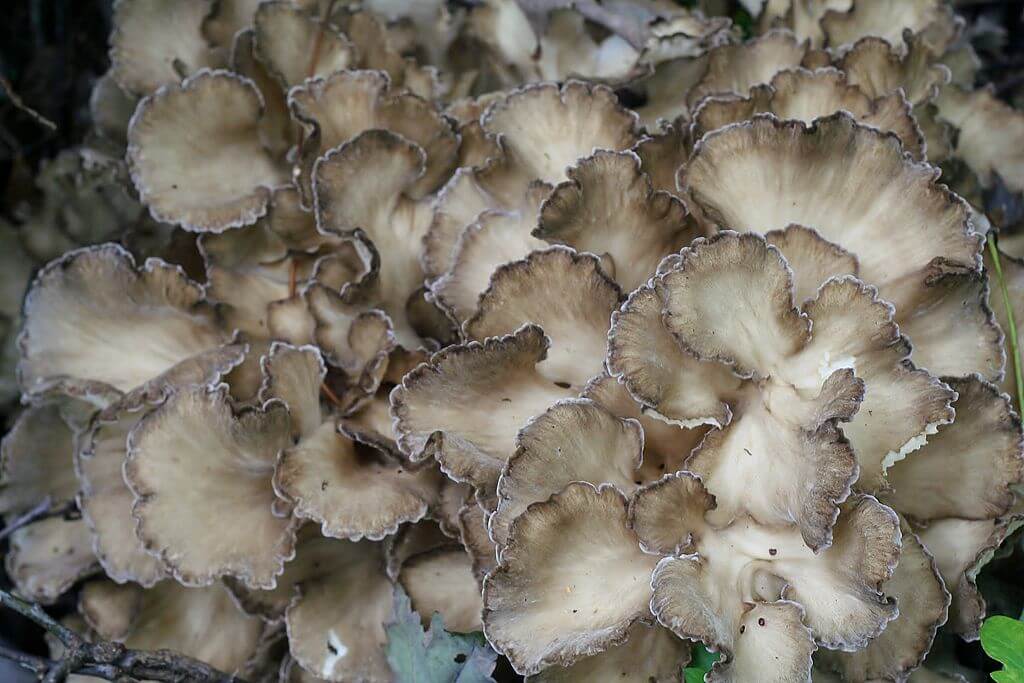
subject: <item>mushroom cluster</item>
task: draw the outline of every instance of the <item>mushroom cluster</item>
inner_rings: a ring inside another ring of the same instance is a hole
[[[428,625],[435,611],[451,633],[478,633],[521,674],[537,681],[681,681],[694,641],[722,654],[705,681],[944,681],[941,658],[927,658],[939,631],[973,641],[987,610],[975,579],[999,546],[1024,520],[1015,496],[1024,474],[1024,436],[1015,403],[1016,327],[1024,322],[1024,232],[989,200],[1024,193],[1024,115],[973,84],[979,67],[962,22],[942,0],[771,0],[749,3],[753,36],[726,19],[664,0],[545,2],[537,0],[116,0],[110,72],[94,86],[92,136],[64,161],[20,226],[0,226],[6,260],[0,314],[24,406],[1,447],[0,513],[7,518],[68,503],[81,516],[43,516],[13,531],[5,564],[20,596],[47,605],[74,590],[86,633],[137,648],[174,650],[254,680],[386,683],[396,679],[387,652],[397,590]]]

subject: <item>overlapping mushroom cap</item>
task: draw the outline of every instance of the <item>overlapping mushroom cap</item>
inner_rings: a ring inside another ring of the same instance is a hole
[[[712,226],[743,231],[794,231],[793,225],[810,228],[803,251],[788,255],[798,278],[810,277],[805,291],[813,291],[821,282],[813,279],[823,268],[810,243],[834,253],[824,275],[836,275],[851,271],[895,306],[895,320],[914,345],[915,362],[937,374],[958,376],[977,372],[991,379],[1000,377],[1004,361],[999,334],[987,303],[988,294],[984,279],[980,277],[981,237],[972,229],[966,204],[936,182],[937,169],[907,160],[896,139],[855,123],[847,114],[839,113],[808,125],[757,116],[751,121],[714,132],[702,139],[679,179],[692,204]],[[741,188],[760,188],[758,200],[738,194]]]
[[[851,277],[828,280],[802,307],[796,308],[794,277],[781,251],[758,235],[724,232],[707,241],[700,240],[667,261],[651,284],[636,290],[616,316],[609,339],[609,366],[641,403],[671,421],[687,425],[707,423],[720,428],[707,437],[685,466],[703,478],[719,504],[714,514],[722,523],[749,514],[761,524],[796,522],[811,548],[826,546],[838,506],[858,477],[869,491],[883,485],[886,468],[918,446],[939,425],[952,420],[952,392],[939,381],[906,363],[907,349],[892,320],[892,308],[877,298],[875,292]],[[764,487],[762,494],[750,497],[745,488],[754,480]]]
[[[707,680],[809,680],[834,674],[848,681],[903,680],[922,663],[939,628],[973,639],[985,610],[977,573],[1016,526],[1022,440],[1006,359],[1007,308],[992,301],[980,251],[992,197],[1019,191],[1018,113],[972,83],[977,71],[955,15],[938,0],[749,2],[756,36],[743,41],[730,21],[662,2],[308,2],[304,0],[119,0],[110,73],[95,86],[96,132],[80,158],[103,168],[108,185],[127,180],[140,199],[77,215],[47,196],[45,217],[7,230],[2,321],[26,320],[17,354],[26,407],[4,442],[0,468],[0,512],[13,517],[41,504],[80,509],[83,519],[49,517],[14,532],[6,564],[20,594],[50,604],[86,574],[107,574],[81,588],[80,609],[94,633],[136,647],[171,647],[245,677],[258,664],[282,681],[392,681],[387,651],[395,588],[403,590],[425,626],[436,611],[450,633],[483,633],[518,671],[540,681],[679,680],[693,640],[723,654]],[[123,243],[77,250],[41,269],[18,310],[30,266],[80,244],[119,237]],[[1021,264],[1002,256],[1012,311],[1024,289]],[[1011,255],[1010,215],[989,211]],[[971,207],[947,189],[929,161],[942,164]]]

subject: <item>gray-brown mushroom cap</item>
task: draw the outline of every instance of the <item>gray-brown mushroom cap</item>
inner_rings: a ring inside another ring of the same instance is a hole
[[[514,450],[515,435],[530,418],[541,413],[557,400],[574,395],[571,389],[557,385],[538,371],[537,364],[545,358],[549,343],[541,329],[533,325],[525,325],[514,334],[446,348],[407,374],[391,394],[391,411],[399,449],[414,462],[435,456],[448,477],[492,491],[502,467]]]
[[[143,100],[133,116],[128,135],[128,159],[133,181],[142,201],[157,221],[177,224],[194,232],[218,232],[252,223],[266,212],[272,189],[286,181],[286,171],[275,164],[260,142],[259,126],[264,104],[254,82],[230,72],[204,70],[179,84],[166,86]],[[199,173],[193,163],[196,153],[204,156]]]
[[[612,487],[596,488],[589,484],[573,483],[547,501],[535,504],[515,521],[499,567],[489,574],[484,587],[484,633],[494,647],[508,657],[517,671],[529,675],[555,664],[564,666],[624,641],[633,622],[647,618],[651,589],[649,576],[658,558],[641,552],[636,537],[627,526],[625,497]],[[595,553],[607,561],[592,565]]]
[[[685,467],[701,476],[719,503],[714,515],[720,525],[748,513],[764,525],[797,522],[811,547],[827,546],[836,511],[856,480],[867,491],[882,486],[886,467],[921,445],[923,437],[952,419],[952,392],[937,379],[906,364],[907,350],[892,319],[892,307],[878,299],[875,291],[852,278],[830,279],[811,300],[796,308],[791,270],[779,251],[759,235],[724,232],[707,241],[701,239],[664,263],[662,271],[648,286],[638,289],[615,315],[609,339],[609,367],[640,402],[668,420],[688,427],[703,423],[716,425],[690,457]],[[762,495],[750,496],[746,490],[754,481],[763,486]]]
[[[75,250],[40,270],[25,300],[25,324],[19,342],[21,356],[18,371],[25,394],[33,396],[56,392],[67,393],[104,407],[117,400],[126,405],[158,400],[169,386],[212,383],[242,360],[242,348],[224,345],[231,339],[218,325],[214,310],[204,301],[202,288],[187,278],[182,269],[151,258],[138,268],[130,254],[119,246],[111,244]]]
[[[190,585],[208,585],[220,576],[234,576],[252,587],[272,587],[285,562],[294,552],[295,522],[290,516],[282,518],[273,513],[278,499],[270,483],[279,450],[290,444],[290,422],[287,408],[277,400],[257,409],[244,409],[236,414],[228,400],[226,385],[215,389],[192,388],[176,392],[164,404],[141,421],[129,435],[128,458],[124,467],[125,477],[136,498],[133,508],[138,533],[148,551],[158,554],[180,582]],[[230,531],[208,525],[211,518],[232,520]]]
[[[822,237],[857,257],[859,278],[878,289],[879,296],[895,305],[897,323],[926,317],[931,309],[953,310],[936,305],[949,291],[939,284],[946,278],[968,277],[980,269],[981,239],[972,229],[965,203],[936,182],[937,169],[908,160],[895,137],[858,125],[848,114],[840,112],[808,126],[798,122],[784,122],[765,115],[712,132],[699,142],[681,180],[696,212],[698,207],[712,224],[721,228],[757,231],[783,229],[795,223],[816,230]],[[937,374],[954,376],[978,372],[990,378],[1002,375],[1002,357],[991,316],[981,291],[963,292],[969,311],[943,345],[941,334],[930,344],[915,344],[915,362]],[[761,202],[734,193],[740,176],[745,186],[768,187]],[[751,178],[772,178],[769,186]],[[916,324],[927,331],[928,323],[918,320]]]

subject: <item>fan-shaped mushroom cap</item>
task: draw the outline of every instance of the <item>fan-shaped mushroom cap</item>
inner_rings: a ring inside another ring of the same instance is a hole
[[[565,666],[625,641],[633,623],[649,616],[648,605],[651,596],[650,573],[658,559],[641,551],[635,536],[627,526],[625,497],[613,487],[596,488],[587,483],[573,483],[545,502],[535,504],[515,520],[499,567],[490,573],[484,585],[484,632],[494,647],[508,657],[518,672],[530,675],[555,664]]]
[[[980,258],[980,237],[971,230],[966,205],[938,183],[935,169],[908,161],[894,138],[856,124],[848,114],[838,113],[809,126],[762,117],[708,134],[700,141],[681,181],[692,200],[716,226],[740,230],[774,230],[796,224],[817,230],[823,238],[853,254],[859,262],[858,277],[878,288],[879,296],[895,304],[897,322],[928,315],[928,308],[943,298],[957,281],[938,287],[945,277],[968,277],[977,270]],[[942,354],[918,344],[922,363],[935,372],[957,376],[977,371],[989,376],[998,376],[1002,364],[985,302],[971,296],[969,283],[958,283],[965,288],[963,300],[972,310],[956,336],[965,353]],[[756,203],[733,193],[739,177],[745,186],[761,186],[761,178],[772,177],[772,190]]]
[[[755,86],[747,97],[726,96],[710,97],[703,100],[695,113],[691,131],[692,138],[697,140],[705,133],[733,123],[746,120],[759,113],[771,113],[783,119],[796,119],[809,123],[817,118],[830,115],[838,111],[846,111],[854,115],[858,121],[883,131],[895,133],[911,155],[918,159],[923,157],[924,140],[913,117],[910,104],[898,94],[884,95],[875,99],[870,97],[857,86],[849,84],[843,72],[830,68],[811,71],[799,68],[777,72],[768,84]]]
[[[206,67],[218,67],[218,56],[202,36],[202,23],[213,7],[211,0],[119,0],[114,5],[113,28],[110,54],[113,76],[123,88],[138,95],[147,95],[162,85],[175,84],[182,78]]]
[[[842,673],[845,680],[899,680],[920,665],[931,647],[936,631],[946,620],[950,597],[943,584],[933,559],[906,522],[901,518],[902,544],[899,561],[891,578],[882,584],[882,591],[895,599],[899,614],[885,629],[862,650],[855,652],[820,650],[816,662]]]
[[[454,247],[453,257],[449,270],[430,285],[431,296],[456,320],[465,321],[477,311],[481,298],[490,285],[492,278],[500,266],[520,260],[536,250],[546,248],[549,244],[530,235],[530,226],[525,213],[484,210],[477,219],[462,230]]]
[[[204,257],[208,284],[206,292],[210,300],[220,304],[226,323],[233,329],[257,338],[269,337],[268,323],[269,309],[271,303],[288,298],[293,270],[298,280],[298,264],[293,264],[285,244],[268,227],[262,219],[253,225],[219,234],[203,235],[198,242],[199,248]],[[304,264],[303,270],[307,272],[311,264]]]
[[[283,451],[275,472],[275,489],[294,504],[296,516],[321,522],[323,535],[358,540],[364,537],[376,540],[395,532],[401,523],[419,521],[438,500],[441,476],[435,469],[425,468],[412,472],[400,461],[394,461],[387,454],[373,447],[356,443],[340,432],[333,421],[327,421],[306,436],[299,444]]]
[[[702,441],[709,429],[706,425],[688,429],[668,422],[653,415],[632,398],[626,388],[613,377],[605,373],[595,378],[585,387],[580,397],[591,399],[617,417],[624,419],[634,419],[640,423],[643,433],[643,457],[637,479],[645,483],[661,478],[665,474],[675,472],[684,468],[684,463],[693,451]]]
[[[215,5],[214,10],[206,19],[203,25],[203,31],[213,44],[223,47],[230,46],[237,34],[252,27],[255,13],[261,3],[262,4],[267,0],[219,0]]]
[[[556,385],[537,370],[537,364],[545,358],[549,344],[540,328],[528,324],[512,335],[446,348],[405,376],[391,396],[391,407],[399,448],[414,461],[436,456],[444,472],[454,479],[492,490],[504,464],[513,453],[515,433],[532,417],[541,413],[558,400],[570,396],[572,390]]]
[[[389,317],[382,311],[360,311],[361,306],[348,303],[331,288],[313,282],[302,294],[310,319],[310,339],[318,345],[332,369],[342,370],[347,379],[347,385],[363,395],[372,395],[379,385],[389,356],[397,346]],[[332,385],[337,385],[332,371]]]
[[[372,130],[360,134],[319,160],[314,171],[314,190],[317,221],[319,229],[351,237],[358,228],[372,243],[380,260],[380,270],[371,292],[365,292],[371,303],[384,309],[393,321],[397,338],[407,348],[417,348],[420,344],[409,313],[410,300],[423,284],[424,275],[419,262],[420,244],[431,221],[430,207],[411,198],[412,187],[424,173],[426,161],[423,150],[405,139],[388,131]]]
[[[497,486],[497,507],[489,522],[490,533],[495,542],[502,546],[506,543],[510,527],[515,519],[534,503],[546,500],[572,482],[581,481],[596,485],[611,484],[627,495],[635,488],[636,473],[642,458],[643,434],[639,423],[633,420],[620,420],[596,404],[586,399],[569,399],[555,404],[544,413],[530,421],[516,436],[516,450],[503,470]]]
[[[1019,483],[1024,472],[1023,447],[1020,420],[1013,410],[1008,397],[991,384],[974,375],[964,379],[949,379],[948,384],[959,396],[953,404],[957,419],[951,424],[940,427],[922,448],[892,466],[888,474],[890,489],[881,495],[883,501],[918,522],[948,518],[985,520],[1008,514],[1014,501],[1013,487]]]
[[[467,338],[480,340],[510,334],[526,324],[537,324],[551,340],[547,357],[537,365],[538,372],[555,382],[581,388],[592,378],[602,372],[609,321],[621,298],[621,290],[603,271],[597,258],[562,247],[553,247],[543,251],[535,251],[524,259],[503,265],[493,274],[487,290],[481,295],[476,312],[463,326]]]
[[[273,591],[249,591],[236,585],[233,589],[247,609],[256,610],[272,618],[284,617],[291,656],[308,672],[324,680],[337,682],[355,680],[384,683],[391,680],[384,652],[386,637],[384,627],[392,614],[392,585],[385,572],[381,545],[367,541],[357,543],[327,538],[320,535],[315,525],[308,525],[300,531],[295,558],[287,564]]]
[[[264,109],[258,125],[261,142],[275,160],[284,161],[288,152],[297,140],[297,128],[292,121],[286,98],[287,94],[281,87],[279,82],[257,56],[255,44],[255,29],[248,28],[238,32],[231,45],[230,65],[233,72],[253,82],[263,99]]]
[[[810,631],[803,623],[803,611],[798,604],[784,600],[756,604],[748,610],[739,602],[724,616],[711,596],[718,590],[701,560],[690,555],[679,558],[668,557],[661,561],[655,571],[653,582],[655,592],[652,607],[661,622],[674,632],[690,639],[700,639],[726,655],[707,674],[709,680],[722,682],[752,680],[780,683],[784,681],[810,681],[811,655],[816,647]]]
[[[253,19],[256,55],[285,91],[309,78],[325,76],[353,67],[357,59],[355,50],[346,37],[325,23],[320,22],[287,0],[275,0],[270,2],[262,2],[256,9]]]
[[[119,583],[131,581],[148,588],[167,576],[167,571],[158,558],[145,552],[143,545],[135,533],[135,521],[132,515],[134,497],[123,477],[122,471],[127,455],[127,441],[130,432],[144,415],[144,411],[121,411],[113,420],[98,420],[82,438],[76,454],[75,464],[81,486],[78,498],[83,518],[91,531],[94,552],[108,577]]]
[[[261,144],[259,130],[264,104],[255,84],[248,79],[229,72],[204,70],[179,84],[167,86],[142,101],[132,119],[128,134],[128,159],[134,184],[142,201],[156,220],[175,224],[194,232],[218,232],[252,223],[266,212],[272,189],[286,182],[285,170],[276,164]],[[192,166],[198,149],[203,156],[202,173]]]
[[[935,101],[939,118],[955,127],[958,131],[953,154],[964,161],[985,188],[991,187],[997,182],[996,175],[1013,192],[1024,192],[1024,156],[1021,152],[1020,140],[1024,140],[1024,115],[1000,100],[988,88],[968,91],[954,85],[942,89]]]
[[[526,233],[533,229],[540,201],[551,191],[553,185],[567,180],[567,169],[579,158],[591,155],[597,149],[620,150],[629,148],[637,139],[637,116],[618,102],[611,90],[605,87],[571,80],[560,87],[551,83],[535,84],[518,89],[492,104],[480,120],[484,131],[497,137],[504,154],[488,161],[483,168],[457,172],[439,195],[431,228],[425,242],[424,265],[429,275],[437,277],[452,267],[460,234],[486,210],[505,211],[516,215],[522,220]]]
[[[704,519],[715,504],[698,479],[688,473],[678,473],[637,491],[630,506],[630,520],[644,546],[657,551],[690,553],[663,559],[654,574],[652,610],[660,621],[680,636],[699,639],[709,646],[737,652],[737,664],[765,658],[762,653],[738,654],[745,633],[753,628],[746,603],[758,603],[760,608],[783,609],[778,600],[794,601],[801,609],[792,615],[794,624],[805,620],[820,645],[847,650],[860,649],[896,616],[896,607],[880,593],[880,585],[891,577],[899,553],[901,533],[895,513],[868,496],[855,496],[846,505],[835,526],[834,544],[817,554],[804,544],[795,526],[762,527],[749,518],[737,520],[725,527],[716,528]],[[796,650],[808,657],[811,643]],[[795,667],[803,657],[791,660],[786,666]]]
[[[446,631],[461,633],[469,633],[481,630],[480,618],[483,606],[480,590],[474,577],[471,557],[463,547],[455,543],[414,555],[403,562],[397,580],[409,596],[413,608],[420,616],[426,628],[429,624],[433,613],[441,613]]]
[[[139,535],[149,552],[158,553],[181,583],[206,586],[219,576],[234,576],[252,587],[272,587],[286,560],[294,553],[294,520],[274,515],[277,498],[270,483],[279,450],[289,446],[291,430],[287,407],[275,400],[260,409],[244,409],[236,414],[227,398],[226,385],[215,389],[186,389],[173,394],[162,406],[145,417],[131,432],[128,443],[129,454],[124,469],[125,477],[136,498],[133,509]],[[230,529],[209,526],[210,518],[233,520]],[[203,477],[193,476],[201,469]]]
[[[608,273],[626,291],[631,291],[643,283],[653,274],[662,258],[689,243],[697,234],[696,228],[688,218],[684,205],[669,193],[654,189],[647,173],[642,169],[640,157],[636,153],[600,151],[581,160],[567,172],[569,179],[557,186],[541,207],[538,226],[532,235],[551,243],[562,244],[597,255]]]
[[[325,78],[313,79],[289,92],[289,104],[293,117],[305,128],[305,141],[300,149],[298,185],[307,201],[312,199],[313,165],[322,154],[354,138],[362,132],[377,129],[389,131],[420,147],[420,170],[409,180],[411,187],[400,186],[415,198],[420,198],[436,189],[448,176],[457,157],[458,139],[450,124],[432,105],[416,96],[405,92],[391,92],[388,76],[380,71],[339,71]]]
[[[241,360],[241,348],[222,345],[229,337],[218,328],[212,309],[203,300],[202,289],[187,278],[181,270],[153,258],[137,269],[130,254],[114,244],[77,250],[41,269],[25,300],[25,325],[20,341],[19,376],[28,396],[62,391],[103,406],[122,397],[124,404],[156,399],[169,386],[212,383]]]
[[[612,320],[609,365],[636,398],[659,413],[684,424],[711,423],[721,430],[710,432],[685,466],[703,477],[720,504],[715,516],[720,524],[747,513],[763,524],[797,523],[812,548],[827,544],[837,504],[845,498],[860,468],[862,485],[870,490],[880,485],[886,466],[920,445],[923,435],[952,420],[952,392],[929,374],[905,366],[906,349],[892,320],[892,309],[854,278],[831,280],[799,310],[793,304],[793,283],[785,259],[759,236],[725,232],[709,241],[697,240],[649,285],[636,291]],[[747,487],[756,481],[765,487],[765,496],[750,496]],[[848,421],[849,444],[836,425]]]
[[[91,536],[87,527],[81,519],[67,521],[61,517],[49,517],[17,529],[10,535],[10,546],[5,558],[5,569],[14,584],[17,593],[28,600],[45,604],[53,603],[79,580],[97,571],[98,566],[92,550]]]
[[[0,513],[9,521],[49,499],[53,507],[74,499],[78,488],[73,465],[75,434],[62,415],[59,404],[29,406],[19,415],[0,443]]]
[[[685,95],[689,107],[695,107],[703,98],[714,95],[737,95],[745,98],[753,86],[768,82],[780,71],[800,66],[807,53],[807,45],[800,42],[789,31],[772,31],[764,35],[740,44],[719,46],[708,51],[706,69],[700,79]]]
[[[906,32],[922,34],[930,50],[936,55],[942,54],[957,37],[962,30],[963,20],[956,17],[951,8],[939,0],[878,0],[874,2],[852,2],[847,11],[830,10],[821,18],[821,25],[825,35],[825,44],[838,51],[865,36],[876,36],[896,44]]]
[[[168,649],[201,660],[222,671],[238,673],[255,653],[263,628],[262,622],[241,612],[223,586],[215,585],[203,588],[188,588],[171,581],[164,581],[147,590],[131,584],[120,586],[108,581],[101,580],[87,583],[79,596],[79,611],[100,637],[124,643],[129,648],[147,650]]]
[[[469,33],[489,48],[495,69],[503,73],[503,79],[511,82],[562,81],[572,77],[601,81],[627,81],[645,72],[641,52],[622,37],[613,33],[596,40],[588,30],[584,14],[569,5],[546,14],[542,26],[532,27],[519,3],[507,0],[490,0],[475,8],[470,16]],[[652,48],[656,50],[656,39],[652,38]]]
[[[976,584],[977,576],[1006,538],[1024,523],[1024,519],[1017,515],[1005,518],[981,520],[946,519],[933,521],[919,532],[920,540],[934,557],[936,565],[952,598],[949,610],[949,629],[967,640],[977,640],[986,611],[985,601]]]
[[[849,83],[858,87],[870,97],[875,99],[891,95],[901,88],[908,102],[916,107],[934,99],[940,88],[950,81],[950,73],[947,67],[935,62],[935,57],[926,46],[922,36],[915,34],[893,44],[881,37],[867,36],[855,42],[848,52],[841,57],[836,66],[845,73]]]
[[[400,25],[392,24],[386,26],[381,18],[368,11],[353,11],[348,7],[340,14],[336,12],[333,17],[353,44],[359,56],[358,64],[361,69],[379,70],[387,75],[394,89],[405,90],[414,95],[429,101],[437,100],[447,93],[448,83],[442,83],[435,66],[420,66],[415,58],[406,56],[403,52],[414,50],[413,46],[403,47],[400,39],[396,40],[396,30],[401,31]],[[458,85],[452,83],[452,90]],[[422,6],[421,2],[412,6]]]

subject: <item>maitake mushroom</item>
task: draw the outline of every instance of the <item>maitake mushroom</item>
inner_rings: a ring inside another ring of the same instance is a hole
[[[1024,257],[1009,197],[1024,191],[1021,113],[979,88],[960,19],[941,1],[779,0],[746,3],[756,35],[743,41],[729,20],[662,2],[188,0],[118,0],[109,73],[95,85],[91,139],[40,179],[43,199],[0,228],[4,265],[0,331],[12,345],[23,403],[0,449],[0,514],[14,521],[5,565],[19,595],[49,605],[75,589],[84,636],[140,649],[168,648],[255,681],[399,681],[390,633],[397,590],[427,626],[487,643],[535,681],[681,681],[694,641],[722,654],[706,681],[908,680],[939,637],[975,639],[986,609],[977,574],[1022,520],[1016,496],[1024,471],[1010,331],[1024,324]],[[950,171],[955,192],[941,183],[937,164]],[[982,248],[1001,229],[1003,251]]]

